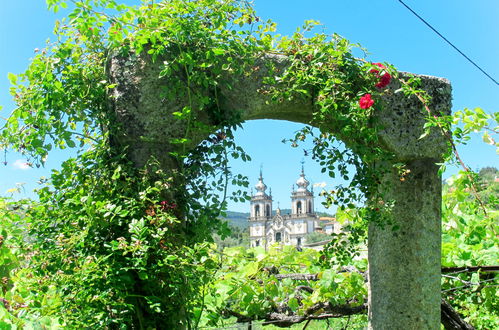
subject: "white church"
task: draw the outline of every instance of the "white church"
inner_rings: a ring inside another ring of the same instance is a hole
[[[259,180],[255,187],[257,191],[251,198],[249,223],[250,235],[250,247],[262,246],[266,247],[277,242],[284,245],[290,245],[301,246],[306,243],[305,236],[321,228],[319,222],[321,221],[314,211],[314,198],[313,191],[308,190],[309,182],[305,177],[303,166],[300,176],[296,182],[297,189],[292,188],[291,197],[291,214],[281,214],[281,209],[277,207],[276,214],[272,214],[272,195],[270,189],[270,194],[265,193],[267,188],[263,181],[261,170]]]

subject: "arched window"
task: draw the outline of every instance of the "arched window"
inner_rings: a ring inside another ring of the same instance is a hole
[[[271,217],[270,205],[267,204],[266,207],[266,213],[265,215],[269,217],[270,215]]]
[[[259,217],[260,215],[260,205],[255,205],[255,210],[254,208],[255,212],[253,213],[255,213],[255,217]]]
[[[301,214],[302,212],[302,205],[301,201],[298,201],[296,205],[297,205],[297,214]]]
[[[310,200],[308,203],[308,213],[313,213],[312,207],[312,203]]]
[[[281,236],[281,232],[276,232],[275,235],[275,241],[277,242],[281,242],[282,238]]]
[[[298,237],[297,240],[297,246],[301,246],[301,237]]]
[[[255,242],[255,246],[258,247],[260,244],[260,240],[256,240]]]

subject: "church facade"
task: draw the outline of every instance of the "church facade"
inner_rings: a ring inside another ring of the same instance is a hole
[[[291,196],[291,214],[282,214],[279,207],[273,215],[272,201],[273,202],[271,191],[268,195],[266,192],[267,187],[263,181],[262,173],[260,172],[259,182],[255,185],[256,193],[251,197],[250,208],[249,226],[250,234],[250,247],[263,246],[267,247],[272,244],[279,243],[279,244],[300,246],[306,243],[306,235],[315,231],[319,228],[319,218],[314,211],[314,198],[313,191],[308,190],[309,182],[305,177],[303,166],[300,176],[296,182],[296,190],[293,185]]]

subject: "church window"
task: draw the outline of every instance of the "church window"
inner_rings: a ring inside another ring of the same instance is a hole
[[[312,207],[312,203],[310,200],[308,203],[308,213],[313,213]]]
[[[297,240],[297,246],[301,246],[301,237],[298,237]]]
[[[264,215],[268,216],[271,216],[270,211],[270,205],[267,204],[266,207],[266,214]]]
[[[275,240],[276,242],[280,242],[282,240],[281,233],[282,232],[279,232],[275,233]]]
[[[255,245],[257,248],[260,244],[260,240],[256,240]]]
[[[302,205],[301,201],[298,201],[297,204],[297,214],[301,214],[302,212]]]
[[[260,205],[256,205],[255,208],[255,217],[261,216],[260,215]]]

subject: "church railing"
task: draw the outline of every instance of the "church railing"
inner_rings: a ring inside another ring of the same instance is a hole
[[[318,218],[318,216],[314,213],[301,213],[299,214],[283,214],[280,216],[284,219],[291,219],[310,218]],[[272,216],[258,216],[254,217],[248,217],[247,219],[250,221],[255,221],[270,220],[274,217]]]
[[[255,217],[248,217],[248,220],[251,221],[257,221],[266,220],[270,220],[273,218],[270,216],[257,216]]]

